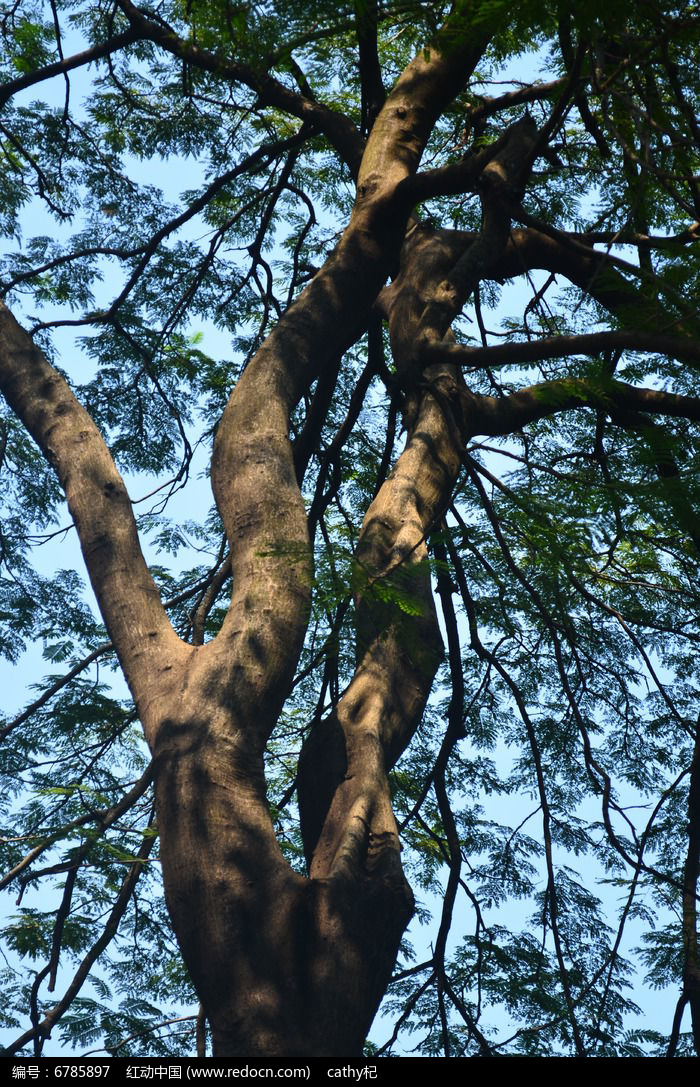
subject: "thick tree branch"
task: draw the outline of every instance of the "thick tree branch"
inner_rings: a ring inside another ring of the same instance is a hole
[[[131,0],[115,0],[118,6],[129,20],[136,35],[152,41],[166,51],[196,67],[229,81],[247,86],[257,94],[259,104],[272,106],[312,124],[322,132],[355,175],[362,155],[362,139],[354,123],[346,116],[312,99],[291,90],[265,71],[260,71],[245,63],[231,61],[182,38],[172,29],[147,17]]]
[[[175,649],[179,643],[167,617],[157,588],[142,555],[128,493],[97,427],[69,389],[67,382],[48,362],[4,304],[0,303],[0,389],[55,471],[66,496],[98,603],[143,720],[148,698],[156,696],[159,671],[165,666],[164,651]]]
[[[385,770],[395,762],[420,721],[438,662],[441,648],[427,568],[424,538],[449,500],[459,464],[460,435],[449,404],[465,389],[453,367],[436,368],[430,395],[416,396],[412,360],[417,336],[443,337],[471,285],[508,241],[508,227],[500,208],[503,191],[522,182],[522,171],[528,169],[535,125],[529,120],[511,127],[501,149],[490,159],[484,193],[486,227],[479,243],[455,261],[450,248],[432,228],[413,225],[403,249],[400,273],[385,297],[397,370],[416,404],[406,449],[366,514],[358,548],[357,625],[359,668],[330,720],[314,730],[300,760],[299,791],[302,831],[312,876],[355,869],[365,861],[367,827],[390,857],[396,832],[387,792]],[[415,597],[410,621],[402,614],[401,593]]]
[[[416,397],[407,446],[391,476],[379,491],[364,520],[358,552],[358,670],[329,721],[314,730],[300,760],[299,791],[302,831],[312,876],[326,876],[372,864],[398,864],[396,830],[388,794],[386,770],[398,757],[420,721],[439,658],[440,642],[426,564],[425,537],[449,499],[459,465],[459,430],[451,416],[450,400],[458,399],[459,379],[452,367],[436,368],[432,393]],[[401,272],[386,295],[394,355],[401,379],[415,395],[411,370],[416,331],[442,336],[459,306],[460,289],[477,274],[473,259],[461,279],[441,294],[444,279],[459,263],[430,229],[413,224],[402,253]],[[415,77],[410,64],[374,126],[366,157],[371,169],[359,174],[359,202],[380,192],[388,174],[395,179],[398,192],[410,173],[405,169],[411,161],[405,148],[386,162],[386,174],[372,169],[382,163],[392,144],[391,119],[405,119],[402,80],[427,75],[420,67]],[[514,126],[498,153],[490,157],[492,193],[502,183],[517,182],[517,167],[509,169],[508,147],[520,165],[520,136],[526,143],[531,124]],[[396,599],[407,592],[417,600],[409,622]],[[378,133],[386,140],[375,159],[373,141]],[[418,112],[417,142],[425,122]],[[375,839],[376,857],[367,853]],[[507,228],[502,233],[502,244],[507,241]]]
[[[505,132],[492,144],[474,151],[469,151],[460,162],[447,164],[433,169],[419,172],[406,179],[401,185],[401,193],[411,203],[416,204],[434,197],[452,195],[476,191],[481,172],[508,139]]]
[[[579,354],[596,355],[605,351],[618,349],[661,354],[695,364],[700,364],[700,344],[688,338],[655,333],[650,331],[616,330],[603,332],[577,335],[549,337],[531,341],[501,344],[487,347],[470,347],[447,342],[433,342],[422,346],[421,351],[425,364],[430,365],[440,362],[476,368],[524,363]]]
[[[645,307],[655,313],[658,323],[663,312],[657,302],[657,295],[662,294],[673,302],[679,313],[690,319],[697,319],[698,313],[696,309],[691,307],[683,294],[664,279],[657,276],[643,264],[638,266],[607,251],[604,256],[607,262],[612,266],[640,280],[643,287],[648,288],[647,296],[644,300]],[[546,234],[566,249],[586,257],[590,251],[583,234],[581,237],[560,230],[526,212],[521,208],[514,212],[514,218],[541,234]],[[640,255],[647,254],[646,248],[642,248]],[[672,323],[666,314],[666,324]]]
[[[383,84],[377,49],[377,7],[376,0],[362,0],[361,4],[355,1],[356,28],[359,56],[359,69],[361,85],[361,105],[362,121],[361,128],[364,135],[369,132],[386,98],[386,94]]]
[[[410,209],[398,192],[399,183],[414,172],[437,116],[466,81],[488,40],[490,28],[481,24],[477,32],[459,34],[465,5],[458,5],[454,25],[449,21],[428,52],[420,52],[396,82],[370,134],[358,178],[358,195],[352,218],[336,250],[287,312],[241,377],[223,415],[217,433],[212,464],[212,485],[231,548],[234,594],[218,647],[205,647],[212,659],[224,653],[231,669],[231,651],[224,649],[229,631],[240,630],[240,616],[255,627],[255,653],[246,650],[240,662],[252,685],[249,690],[237,684],[237,698],[255,707],[253,728],[271,728],[291,679],[306,624],[310,586],[309,553],[306,518],[296,478],[288,434],[290,413],[300,395],[320,373],[325,387],[331,386],[342,355],[367,326],[370,308],[397,257]],[[264,676],[259,669],[259,653],[263,651],[269,666]],[[270,713],[262,712],[269,700]],[[345,303],[352,296],[353,308]]]
[[[398,839],[385,775],[407,745],[420,721],[442,652],[431,589],[425,539],[448,500],[460,465],[454,427],[432,394],[424,398],[402,456],[366,513],[357,552],[358,669],[330,719],[317,726],[303,752],[299,768],[299,794],[302,830],[312,878],[357,870],[367,863],[367,848],[376,850],[375,862],[398,864]]]
[[[505,435],[521,429],[528,424],[556,413],[586,406],[599,408],[611,415],[620,411],[649,412],[700,422],[700,399],[653,389],[638,388],[623,382],[612,380],[563,378],[556,380],[542,382],[503,397],[483,396],[464,391],[463,396],[465,431],[471,434]]]
[[[559,92],[565,85],[568,77],[562,77],[543,83],[535,82],[498,96],[489,98],[479,98],[478,104],[470,107],[468,113],[468,121],[473,124],[495,114],[512,108],[522,104],[548,99]]]
[[[139,40],[141,35],[136,28],[132,27],[126,31],[80,52],[65,58],[0,85],[0,108],[15,94],[39,83],[94,62]]]
[[[419,323],[418,336],[421,342],[441,342],[452,322],[481,278],[485,278],[497,264],[508,242],[510,227],[509,207],[514,197],[521,193],[531,168],[536,147],[541,137],[533,120],[527,115],[508,129],[503,145],[483,168],[479,184],[482,209],[482,227],[475,240],[456,260],[443,280],[432,287]]]
[[[395,192],[400,183],[415,174],[427,140],[439,115],[465,85],[496,27],[504,16],[498,12],[472,26],[470,4],[462,0],[455,4],[447,21],[432,43],[412,60],[397,81],[376,121],[362,159],[358,180],[359,208],[367,201],[375,200],[378,214],[384,212],[383,202],[377,199],[382,193],[411,203],[410,185],[404,193]]]
[[[675,328],[680,332],[686,332],[681,318],[676,319],[667,310],[661,311],[643,296],[637,284],[626,279],[618,265],[617,259],[610,254],[596,251],[580,236],[553,231],[546,233],[535,228],[511,229],[506,245],[499,257],[491,260],[487,277],[499,282],[523,275],[536,268],[562,275],[636,331],[647,328],[656,333],[660,327]],[[440,229],[433,232],[440,237],[441,248],[452,253],[452,262],[457,261],[477,241],[478,233]],[[391,287],[382,292],[383,305],[388,297]]]

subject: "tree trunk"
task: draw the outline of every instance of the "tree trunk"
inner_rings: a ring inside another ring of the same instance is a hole
[[[217,724],[193,710],[190,719],[163,724],[156,749],[156,784],[161,840],[161,853],[168,905],[182,951],[210,1023],[215,1056],[237,1058],[333,1056],[359,1057],[369,1027],[390,977],[399,941],[412,912],[412,897],[399,868],[390,863],[383,872],[381,855],[375,855],[373,871],[345,871],[326,879],[307,879],[291,870],[279,850],[265,801],[261,760],[254,761],[218,732]]]

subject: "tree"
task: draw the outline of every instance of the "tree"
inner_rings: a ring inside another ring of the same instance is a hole
[[[2,652],[13,662],[35,641],[58,670],[40,682],[23,711],[2,723],[6,876],[20,903],[5,925],[8,1052],[42,1052],[49,1035],[116,1053],[175,1051],[183,1003],[199,1000],[195,1043],[222,1057],[358,1056],[386,989],[399,1031],[415,1029],[424,1053],[700,1053],[700,978],[696,918],[700,831],[697,695],[697,427],[698,149],[697,10],[692,3],[456,0],[454,4],[106,0],[20,0],[2,11],[2,286],[0,378],[3,394]],[[95,618],[76,572],[34,565],[46,539],[76,531],[101,618]],[[653,985],[677,987],[676,1017],[636,1029],[631,978],[644,967]],[[215,510],[182,523],[165,517],[208,448]],[[421,896],[442,896],[430,947],[413,960],[404,936],[416,904],[404,867]],[[94,668],[110,664],[125,676],[130,699]],[[233,343],[232,359],[206,345],[214,327]],[[85,354],[64,373],[72,347],[72,328]]]

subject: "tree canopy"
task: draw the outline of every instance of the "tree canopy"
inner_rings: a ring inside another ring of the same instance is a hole
[[[57,1044],[114,1054],[357,1055],[383,997],[369,1052],[451,1055],[700,1055],[698,638],[698,437],[700,149],[697,4],[662,0],[457,0],[453,3],[189,0],[15,0],[0,9],[0,276],[1,654],[31,679],[24,703],[0,722],[3,1037],[9,1053],[54,1054]],[[666,990],[665,1011],[639,1017],[644,987]]]

